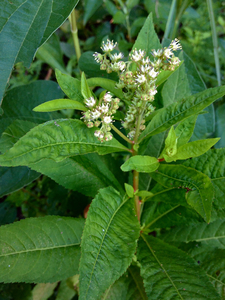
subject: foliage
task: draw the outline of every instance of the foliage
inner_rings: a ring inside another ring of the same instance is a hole
[[[135,0],[101,1],[97,0],[35,1],[10,1],[3,0],[0,25],[0,55],[2,80],[0,86],[0,154],[0,299],[100,300],[107,299],[143,300],[194,299],[225,299],[224,223],[225,211],[225,174],[224,105],[225,85],[217,86],[217,81],[225,83],[217,64],[225,56],[223,3],[215,0],[212,12],[209,0],[205,6],[199,1]],[[220,48],[219,53],[214,46],[217,38]],[[213,10],[216,24],[214,29],[212,22]],[[211,40],[213,34],[214,54]]]

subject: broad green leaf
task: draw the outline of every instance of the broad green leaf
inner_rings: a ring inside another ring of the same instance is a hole
[[[224,115],[225,107],[225,103],[223,103],[223,104],[217,107],[216,110],[216,122],[215,135],[221,137],[221,139],[216,146],[216,148],[218,148],[225,147],[225,122]]]
[[[197,212],[190,208],[181,206],[180,204],[170,204],[159,202],[148,201],[144,203],[144,207],[141,218],[142,220],[142,224],[145,224],[145,230],[152,231],[157,228],[165,228],[173,226],[182,225],[193,224],[203,222],[203,220]],[[181,189],[176,195],[175,201],[179,202],[179,197],[182,197]]]
[[[174,70],[175,71],[165,70],[161,70],[158,76],[157,77],[156,84],[157,88],[159,86],[167,80],[173,73],[177,71],[178,68],[180,68],[180,67],[183,63],[183,61],[181,61],[179,65],[180,66],[176,66]]]
[[[38,112],[48,112],[60,110],[65,109],[74,109],[79,110],[86,111],[87,109],[83,104],[77,101],[69,99],[55,99],[41,104],[33,109],[33,111]]]
[[[190,139],[193,133],[196,122],[198,115],[193,115],[188,118],[181,121],[175,129],[175,132],[178,139],[177,146],[179,147],[187,143]]]
[[[132,50],[137,49],[141,49],[146,51],[146,55],[149,56],[154,48],[156,50],[161,48],[161,45],[157,35],[155,31],[152,17],[152,13],[150,13],[146,20],[144,25],[139,33],[137,38],[132,48]]]
[[[125,189],[128,196],[128,197],[133,198],[134,194],[134,188],[130,185],[126,183],[125,184]]]
[[[109,288],[104,294],[101,299],[102,300],[113,300],[117,299],[130,300],[146,300],[148,299],[145,292],[143,284],[143,280],[140,275],[140,271],[138,267],[130,266],[125,274],[112,285]]]
[[[209,223],[211,217],[212,201],[214,197],[214,191],[213,186],[209,177],[202,173],[194,169],[186,167],[182,165],[160,165],[157,171],[151,174],[152,178],[158,182],[165,187],[170,188],[183,188],[187,190],[186,197],[187,203],[191,206]]]
[[[61,281],[57,294],[56,300],[71,300],[76,294],[77,293],[73,289],[69,287],[66,280],[62,280],[64,281]]]
[[[122,90],[115,87],[116,83],[116,82],[110,79],[104,78],[89,78],[88,80],[87,78],[87,82],[89,86],[90,87],[94,87],[99,86],[109,91],[121,99],[123,99],[123,94]]]
[[[84,123],[79,120],[71,119],[72,120],[64,119],[58,119],[60,120],[50,121],[34,128],[24,136],[6,153],[0,156],[0,166],[28,166],[29,164],[37,162],[45,158],[50,158],[59,162],[70,156],[85,154],[93,152],[96,152],[101,155],[121,151],[130,151],[115,139],[109,142],[101,143],[94,135],[95,128],[88,128]]]
[[[80,256],[80,244],[84,223],[84,219],[77,219],[66,217],[50,216],[39,218],[30,218],[8,225],[0,227],[1,242],[0,247],[0,282],[32,282],[36,283],[53,282],[67,278],[77,273]]]
[[[99,299],[106,289],[118,279],[126,270],[130,264],[136,248],[136,242],[139,236],[140,228],[137,218],[134,213],[134,201],[130,198],[124,201],[117,191],[110,187],[101,190],[92,203],[89,210],[82,239],[81,250],[82,254],[80,264],[80,300],[86,299],[91,300]]]
[[[56,69],[55,74],[56,72],[56,78],[58,83],[63,91],[70,99],[75,100],[79,102],[83,103],[83,97],[81,93],[81,82],[77,79],[70,76],[61,72],[59,71],[61,70]]]
[[[88,85],[84,72],[83,72],[81,76],[81,92],[84,98],[87,99],[91,97],[92,95],[91,91]]]
[[[101,0],[85,0],[84,3],[84,10],[83,23],[85,26],[87,22],[94,13],[98,10],[100,6],[102,6],[103,1]]]
[[[16,206],[8,201],[3,201],[5,202],[0,203],[0,225],[3,225],[8,224],[14,222],[17,216],[17,210]]]
[[[105,164],[101,157],[94,153],[91,154],[83,155],[67,158],[60,162],[56,162],[51,159],[44,159],[38,162],[33,164],[29,164],[30,168],[48,176],[59,184],[67,188],[72,190],[77,191],[85,195],[93,197],[97,194],[99,189],[106,187],[111,186],[118,190],[122,193],[124,193],[123,189],[121,185],[123,181],[118,182],[115,176],[112,172],[112,169]]]
[[[204,245],[215,248],[225,249],[225,223],[224,219],[222,220],[218,220],[209,224],[203,223],[186,226],[178,227],[171,230],[166,234],[161,236],[164,241],[169,242],[183,242],[187,243],[195,241]]]
[[[113,16],[113,23],[116,24],[124,24],[126,20],[126,17],[124,13],[120,10],[118,10]]]
[[[36,126],[38,124],[29,121],[21,120],[15,120],[11,125],[7,127],[7,129],[3,132],[1,137],[0,140],[0,151],[1,153],[5,153],[8,150],[23,136],[30,130]]]
[[[9,167],[0,167],[0,197],[11,193],[16,191],[29,184],[40,176],[40,174],[25,167],[7,168]],[[22,136],[36,125],[35,123],[27,121],[21,120],[15,120],[3,133],[0,140],[0,152],[4,153],[16,143],[19,139]]]
[[[116,72],[113,72],[109,74],[104,70],[100,70],[100,64],[96,62],[93,56],[94,52],[92,51],[87,51],[82,54],[79,60],[78,65],[81,71],[85,72],[85,74],[89,77],[96,77],[107,78],[118,81],[118,76]]]
[[[45,300],[49,299],[50,296],[54,293],[54,289],[55,289],[58,283],[59,282],[54,282],[56,283],[40,283],[35,286],[32,291],[32,300]]]
[[[211,180],[211,181],[214,187],[215,193],[215,198],[214,203],[219,209],[224,208],[225,208],[225,149],[212,149],[207,152],[201,156],[197,158],[193,158],[192,160],[187,160],[184,164],[185,166],[193,168],[205,174],[212,179]]]
[[[0,24],[0,38],[1,42],[0,47],[0,71],[1,75],[0,92],[0,99],[2,99],[3,94],[12,69],[16,62],[23,62],[26,67],[29,67],[37,48],[47,40],[51,34],[63,23],[79,0],[67,0],[59,3],[55,0],[51,1],[43,0],[36,0],[38,1],[29,0],[25,1],[19,0],[13,3],[3,0],[2,5],[3,9],[1,15],[2,20]]]
[[[204,272],[192,258],[182,251],[173,246],[167,244],[162,241],[151,236],[146,236],[142,235],[138,245],[138,251],[137,253],[138,259],[141,265],[141,275],[144,280],[144,284],[147,296],[152,300],[184,299],[203,299],[201,300],[210,299],[220,299],[220,298]]]
[[[59,37],[55,34],[53,34],[48,41],[41,46],[38,50],[36,54],[36,58],[46,63],[52,67],[54,71],[56,68],[58,69],[62,72],[68,74],[63,59],[63,54],[61,50]]]
[[[208,106],[217,99],[221,97],[225,94],[225,86],[220,87],[212,88],[207,90],[180,100],[164,108],[156,114],[146,128],[142,133],[140,137],[140,143],[144,139],[156,134],[164,131],[169,128],[173,125],[187,118],[192,115],[194,115],[198,113]]]
[[[154,194],[152,192],[146,191],[140,191],[137,193],[134,194],[142,198],[142,201],[146,201],[146,198],[151,198]]]
[[[169,162],[179,160],[185,160],[185,159],[197,157],[205,153],[206,152],[219,141],[220,138],[213,138],[215,139],[210,139],[200,140],[188,143],[181,146],[177,149],[177,153],[171,157],[164,155],[166,161]]]
[[[30,84],[17,87],[8,91],[3,99],[2,108],[4,112],[0,119],[0,134],[14,121],[17,119],[22,120],[33,122],[38,124],[55,118],[59,118],[62,116],[58,113],[44,113],[42,114],[31,111],[34,107],[40,104],[53,99],[62,98],[63,94],[56,83],[51,81],[43,81],[39,80]]]
[[[136,155],[134,156],[129,158],[121,167],[122,171],[126,172],[128,171],[135,170],[139,172],[144,172],[148,173],[153,172],[159,167],[159,163],[157,158],[148,156],[144,156]]]

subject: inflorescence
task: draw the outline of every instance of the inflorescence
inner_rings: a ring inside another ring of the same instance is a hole
[[[174,56],[174,51],[182,49],[178,39],[176,39],[171,42],[169,46],[162,49],[152,50],[153,61],[151,61],[144,50],[133,50],[130,54],[130,60],[126,62],[123,61],[123,53],[111,53],[117,47],[117,43],[109,40],[105,43],[103,43],[101,48],[104,54],[98,53],[94,53],[94,58],[100,65],[100,70],[106,70],[107,73],[118,72],[119,80],[115,87],[122,89],[124,95],[124,99],[130,103],[124,119],[122,122],[122,126],[129,132],[127,136],[131,139],[135,139],[137,129],[138,130],[138,134],[145,129],[145,118],[151,114],[156,109],[152,104],[155,98],[157,91],[156,80],[161,70],[168,70],[173,71],[180,63],[179,58]],[[85,103],[89,110],[83,114],[83,118],[88,127],[99,127],[101,123],[101,128],[95,131],[95,135],[101,142],[112,140],[111,128],[113,121],[113,115],[119,107],[120,99],[114,97],[108,92],[98,101],[92,97],[85,99]]]

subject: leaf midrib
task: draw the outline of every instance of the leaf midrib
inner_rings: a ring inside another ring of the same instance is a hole
[[[8,256],[21,254],[31,252],[40,251],[44,251],[56,249],[61,248],[72,247],[80,245],[80,243],[73,243],[75,244],[63,245],[55,246],[53,247],[39,248],[32,249],[20,251],[12,252],[14,253],[1,254],[0,257],[4,257]]]
[[[177,293],[180,297],[183,300],[185,299],[181,296],[181,295],[179,291],[171,278],[164,267],[163,264],[161,264],[154,252],[147,240],[145,239],[143,234],[141,234],[142,239],[144,240],[147,246],[151,252],[153,256],[159,265],[161,269],[162,268],[165,274],[172,284],[175,289]]]

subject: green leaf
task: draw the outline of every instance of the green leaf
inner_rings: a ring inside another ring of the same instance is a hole
[[[172,126],[165,141],[165,149],[166,150],[162,151],[166,153],[166,156],[173,157],[175,154],[176,156],[177,150],[177,137],[173,126]]]
[[[145,173],[154,172],[159,167],[159,163],[157,158],[154,157],[146,156],[135,155],[135,156],[129,158],[121,167],[122,171],[126,172],[128,171],[135,170],[139,172],[147,172]]]
[[[118,76],[115,71],[109,74],[104,70],[100,70],[100,67],[99,63],[96,62],[93,56],[94,52],[92,51],[87,51],[82,54],[79,60],[78,65],[81,71],[85,72],[85,74],[89,77],[96,77],[107,78],[118,81]]]
[[[89,87],[101,87],[110,92],[121,99],[123,99],[123,93],[121,89],[116,88],[116,82],[110,79],[104,78],[100,78],[96,77],[98,78],[91,78],[87,79],[87,84],[88,82]]]
[[[56,300],[71,300],[76,294],[76,293],[72,287],[71,289],[68,285],[66,280],[62,280],[64,281],[61,281],[57,294]]]
[[[111,286],[109,288],[105,293],[101,299],[102,300],[113,300],[117,299],[130,300],[147,300],[147,297],[144,288],[143,284],[143,280],[140,275],[140,271],[138,267],[130,266],[127,272]]]
[[[221,139],[216,146],[216,148],[218,148],[225,147],[225,122],[224,115],[225,107],[225,103],[223,103],[223,104],[217,107],[216,110],[216,122],[215,135],[221,137]]]
[[[168,70],[161,70],[158,76],[157,77],[156,84],[157,88],[159,86],[167,80],[173,73],[177,71],[178,67],[179,69],[180,67],[183,63],[183,61],[181,61],[179,65],[175,67],[176,68],[172,71]]]
[[[92,95],[91,91],[88,85],[84,72],[83,72],[81,76],[81,92],[84,98],[87,99],[91,97]]]
[[[125,23],[126,19],[126,17],[124,13],[120,10],[118,10],[113,16],[113,23],[116,24],[121,24]]]
[[[50,121],[34,128],[25,135],[6,153],[0,156],[0,166],[20,166],[24,165],[27,166],[31,163],[37,162],[44,158],[50,158],[59,162],[70,156],[85,154],[93,152],[97,152],[98,154],[103,155],[114,152],[130,151],[115,139],[105,143],[100,143],[94,135],[95,128],[89,128],[81,121],[73,119],[70,120],[66,119],[58,119],[60,120]]]
[[[145,139],[151,136],[164,131],[169,128],[173,125],[185,119],[190,116],[198,113],[208,106],[217,99],[221,97],[225,94],[225,86],[220,87],[212,88],[207,90],[180,100],[166,107],[165,107],[156,114],[146,128],[142,133],[140,137],[140,142]]]
[[[146,55],[149,56],[151,53],[153,49],[161,49],[161,45],[157,35],[155,31],[152,17],[152,13],[150,13],[146,20],[144,25],[139,33],[137,38],[132,48],[132,50],[137,49],[141,49],[146,51]]]
[[[29,67],[37,48],[47,40],[51,34],[63,23],[79,0],[67,0],[62,2],[41,0],[34,1],[30,0],[24,2],[18,1],[11,3],[5,0],[3,0],[2,4],[4,8],[1,15],[2,19],[0,26],[0,38],[1,42],[0,53],[0,71],[1,75],[0,92],[0,99],[1,99],[12,69],[14,64],[18,62],[23,62],[26,67]]]
[[[165,228],[173,226],[182,225],[193,224],[203,222],[203,220],[197,212],[190,208],[181,206],[180,204],[171,204],[160,202],[147,201],[144,205],[142,216],[142,224],[145,224],[145,229],[152,231],[157,228]],[[181,189],[176,195],[175,201],[178,202],[180,196],[182,197]],[[167,196],[166,192],[163,196]]]
[[[184,163],[185,166],[193,168],[205,174],[212,179],[211,180],[211,181],[214,187],[215,193],[215,198],[214,203],[219,209],[224,208],[225,208],[225,149],[212,149],[207,152],[201,156],[197,158],[193,158],[192,160],[189,160]]]
[[[216,248],[225,249],[225,221],[223,220],[218,220],[209,224],[203,223],[186,226],[178,227],[171,230],[168,233],[161,236],[162,239],[167,242],[183,242],[187,243],[195,241],[210,248]]]
[[[1,242],[0,247],[0,282],[32,282],[36,283],[53,282],[67,278],[77,273],[80,256],[80,242],[84,224],[84,220],[66,217],[52,216],[48,216],[40,218],[30,218],[8,225],[0,227]]]
[[[169,162],[179,160],[185,160],[185,159],[197,157],[205,153],[206,152],[220,140],[220,138],[216,138],[212,139],[200,140],[188,143],[181,146],[177,149],[177,153],[171,157],[164,155],[166,161]]]
[[[40,112],[48,112],[60,110],[65,109],[74,109],[79,110],[86,111],[87,109],[84,105],[77,101],[68,99],[55,99],[41,104],[33,109],[33,111]]]
[[[102,6],[103,1],[101,0],[85,0],[84,5],[84,10],[83,23],[85,26],[87,22],[91,17],[99,8],[100,7]]]
[[[101,190],[92,203],[89,210],[82,239],[81,250],[82,252],[80,264],[80,300],[86,299],[91,300],[99,299],[106,289],[126,271],[132,260],[136,247],[136,241],[139,235],[140,229],[139,223],[134,213],[134,201],[130,198],[124,201],[118,192],[111,187]]]
[[[144,280],[144,284],[147,296],[152,300],[185,299],[197,299],[201,300],[210,299],[220,299],[219,295],[218,295],[204,272],[200,268],[196,262],[184,252],[157,239],[152,236],[146,236],[142,235],[139,242],[137,255],[141,265],[141,274]]]
[[[183,188],[187,190],[186,197],[187,203],[190,205],[208,222],[210,221],[212,205],[212,201],[214,197],[214,191],[213,186],[209,177],[202,173],[194,169],[186,167],[182,165],[160,165],[157,171],[151,174],[152,178],[158,182],[165,187],[170,188],[174,187],[177,188]]]
[[[123,180],[121,178],[119,183],[109,166],[108,168],[100,156],[94,153],[90,153],[92,154],[83,155],[67,158],[60,162],[56,162],[51,159],[44,159],[38,162],[33,164],[29,164],[30,168],[39,172],[49,177],[54,180],[59,184],[67,188],[72,190],[77,191],[85,195],[93,197],[97,194],[99,189],[106,187],[110,185],[122,193],[125,193],[121,185]]]
[[[44,81],[39,80],[29,84],[17,87],[8,91],[3,101],[2,106],[4,113],[0,119],[0,134],[13,122],[17,119],[20,120],[24,120],[36,123],[42,123],[49,120],[56,118],[60,118],[61,115],[58,113],[45,113],[41,114],[31,111],[34,107],[40,104],[53,99],[62,98],[63,94],[56,83],[52,81]]]
[[[58,69],[62,72],[64,73],[68,73],[66,69],[65,65],[63,61],[63,54],[61,50],[59,37],[55,34],[53,34],[48,41],[41,46],[38,50],[36,54],[36,58],[46,63],[51,66],[55,71],[56,67]]]
[[[5,202],[0,203],[0,225],[3,225],[8,224],[14,222],[17,216],[17,210],[16,206],[12,203],[8,201],[3,201]]]
[[[181,121],[175,129],[175,132],[178,139],[177,146],[179,147],[187,143],[190,139],[193,133],[196,122],[198,115],[193,115],[188,118]]]
[[[57,81],[63,91],[70,99],[75,100],[79,102],[83,103],[83,97],[81,93],[81,82],[77,79],[70,76],[61,72],[57,69],[55,71]]]
[[[32,300],[45,300],[49,299],[50,296],[54,293],[54,289],[55,289],[58,283],[59,282],[54,282],[56,283],[40,283],[35,286],[32,291]]]
[[[134,196],[134,188],[130,185],[126,183],[125,182],[125,186],[126,194],[129,196],[127,197],[133,198]]]

